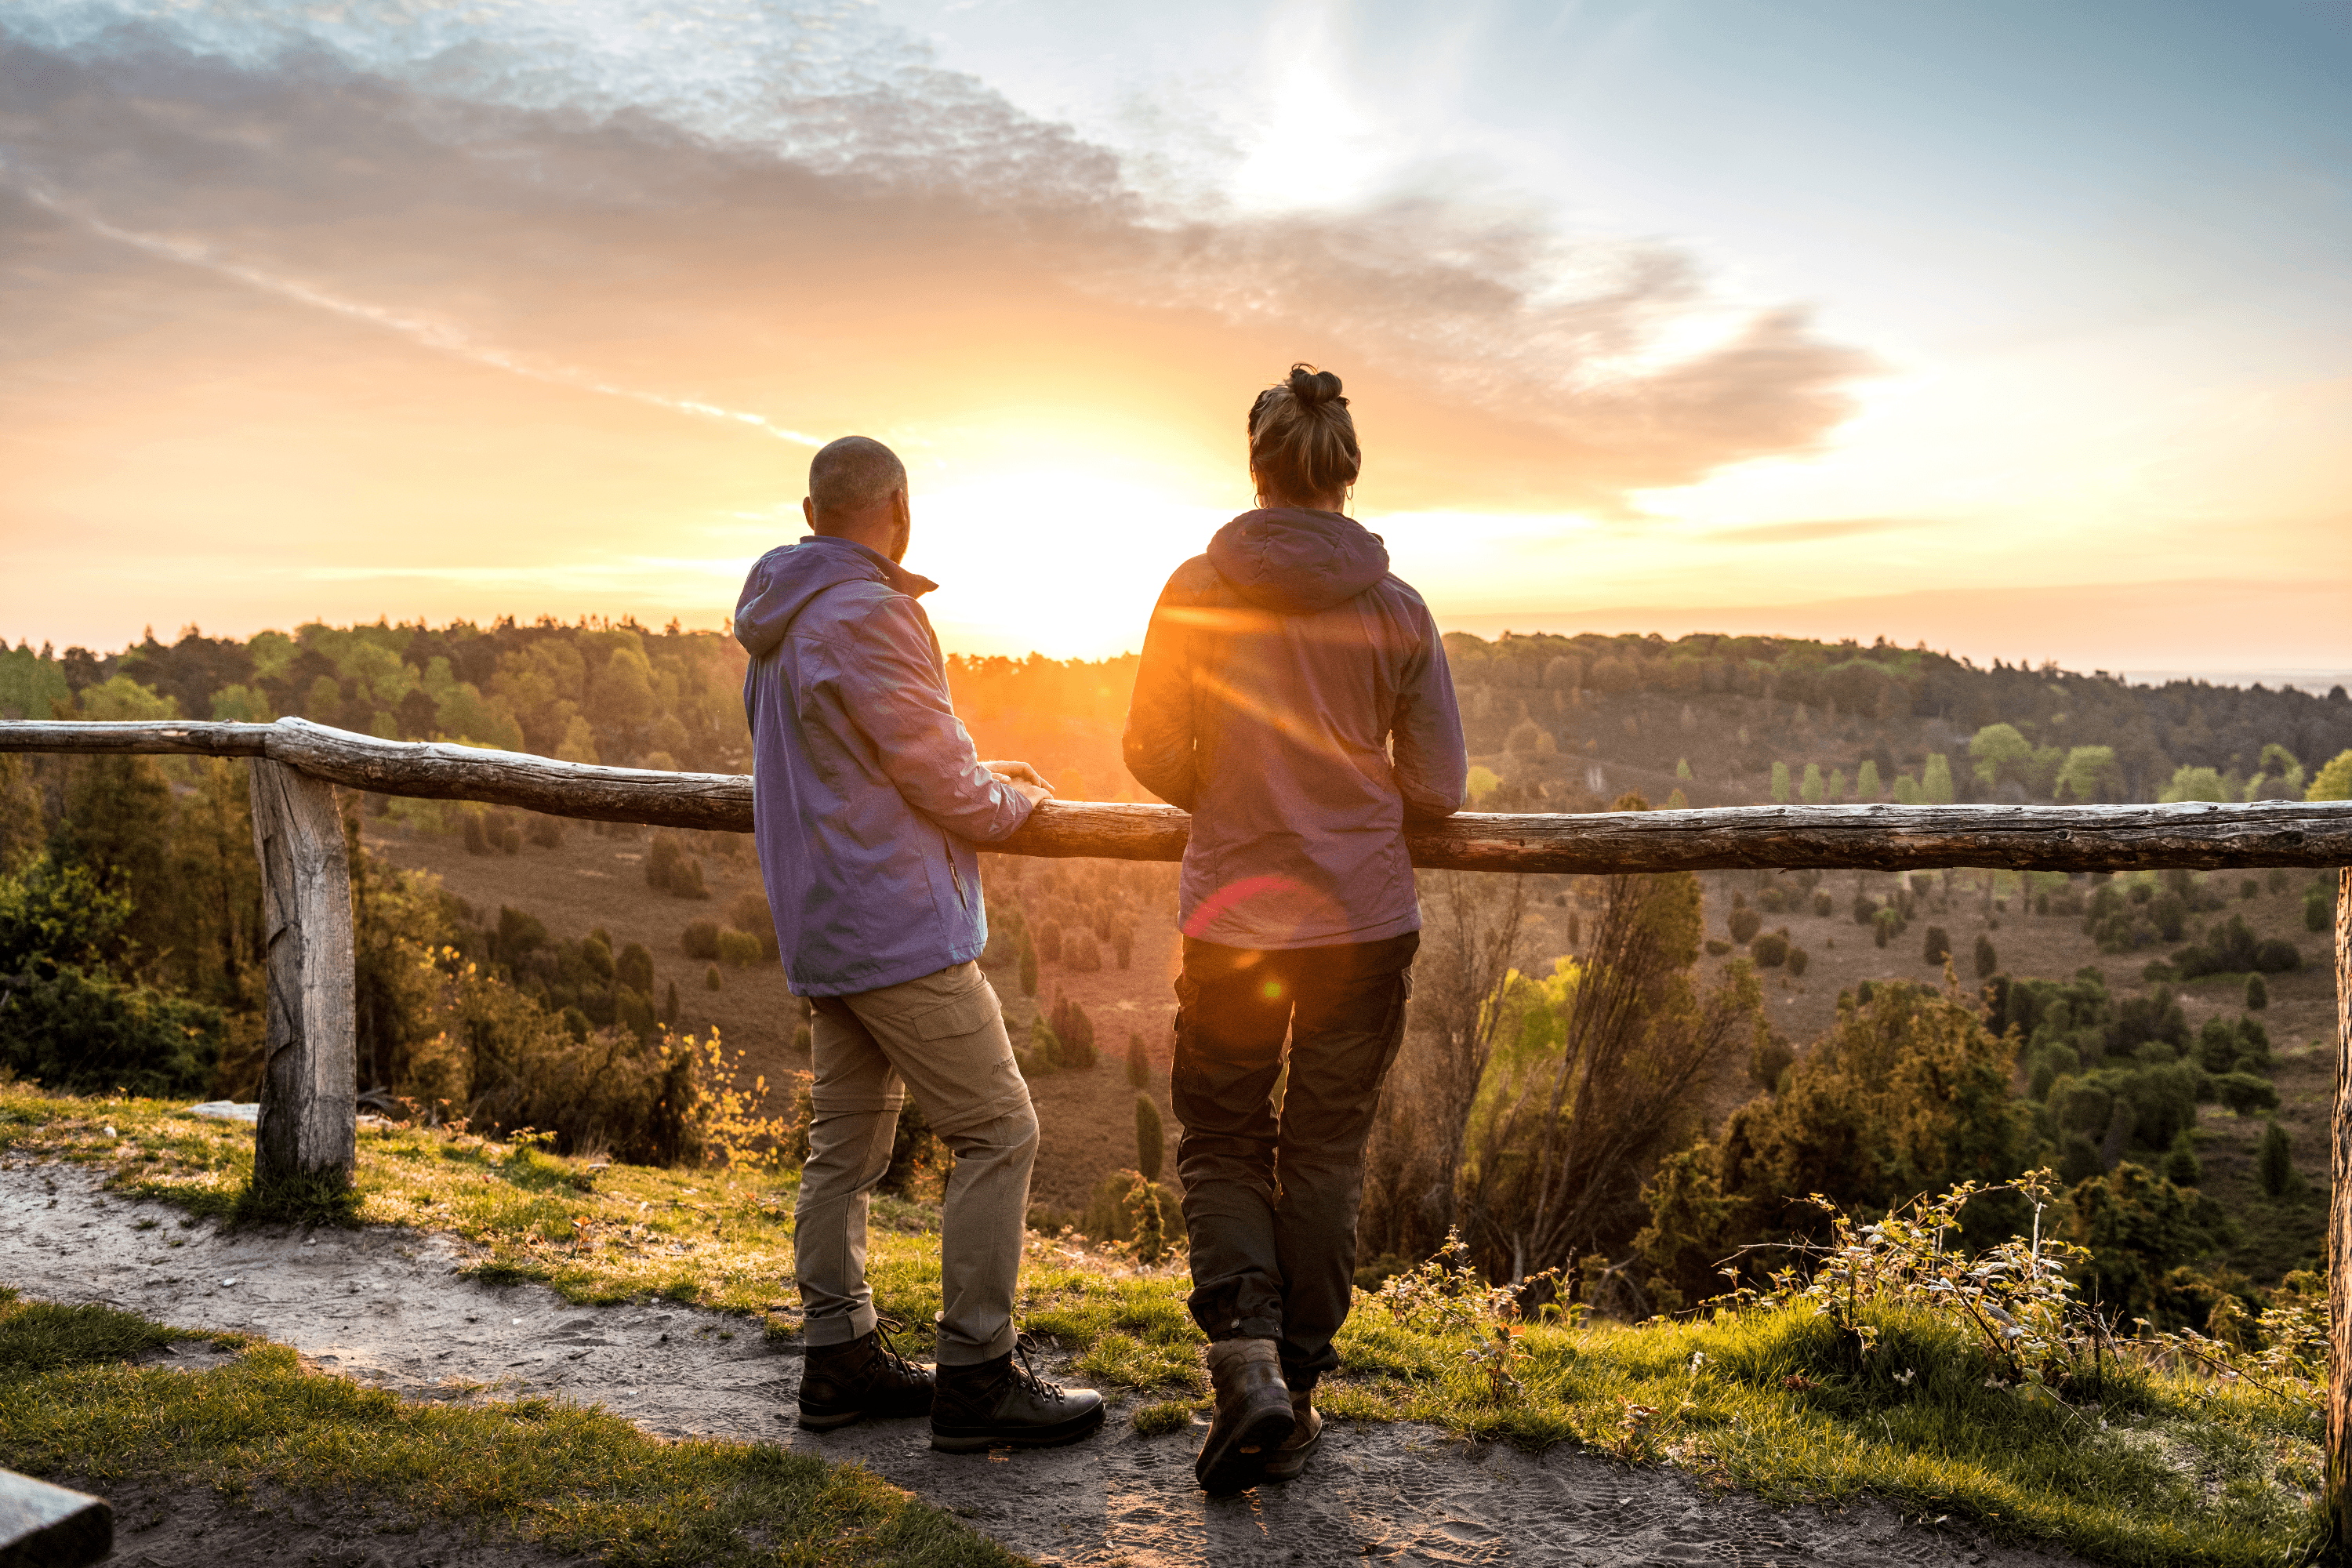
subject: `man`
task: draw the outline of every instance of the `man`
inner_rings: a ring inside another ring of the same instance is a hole
[[[795,1269],[804,1310],[806,1362],[798,1396],[801,1425],[824,1430],[868,1416],[930,1415],[933,1447],[951,1451],[1066,1443],[1101,1425],[1100,1395],[1042,1383],[1020,1357],[1012,1312],[1038,1125],[992,990],[975,962],[987,938],[976,849],[1011,835],[1051,791],[1025,763],[982,763],[952,709],[938,641],[917,598],[937,585],[900,566],[911,533],[907,470],[886,445],[850,436],[814,456],[803,510],[812,536],[769,552],[753,567],[736,608],[735,634],[751,658],[744,695],[754,742],[754,834],[791,987],[814,1004],[814,1114],[795,1219]],[[884,1341],[865,1272],[867,1196],[887,1169],[898,1110],[908,1089],[956,1162],[945,1191],[936,1371],[906,1362]]]

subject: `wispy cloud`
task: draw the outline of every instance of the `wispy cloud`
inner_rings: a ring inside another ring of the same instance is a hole
[[[1929,520],[1922,518],[1877,517],[1866,518],[1793,521],[1711,530],[1697,536],[1706,543],[1736,545],[1775,545],[1845,538],[1904,531],[1927,526]]]
[[[341,296],[303,281],[240,262],[219,253],[214,243],[142,232],[115,226],[28,182],[17,185],[18,192],[38,206],[85,226],[91,232],[154,257],[208,271],[286,300],[393,333],[436,353],[549,384],[619,398],[690,416],[725,421],[786,441],[812,447],[824,446],[824,439],[775,425],[760,415],[613,384],[583,370],[520,356],[483,342],[450,321],[412,315]]]

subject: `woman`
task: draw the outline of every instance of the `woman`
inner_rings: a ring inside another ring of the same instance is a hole
[[[1171,1086],[1193,1286],[1188,1305],[1205,1334],[1217,1408],[1195,1475],[1213,1495],[1299,1474],[1321,1433],[1313,1387],[1338,1362],[1330,1344],[1349,1307],[1364,1149],[1382,1079],[1397,1056],[1421,921],[1402,827],[1460,809],[1467,763],[1442,642],[1421,596],[1391,574],[1382,541],[1343,514],[1360,467],[1360,447],[1339,376],[1296,364],[1285,383],[1260,393],[1248,413],[1249,463],[1260,506],[1235,518],[1171,577],[1151,617],[1124,741],[1126,765],[1149,790],[1193,814],[1181,889],[1183,953]]]

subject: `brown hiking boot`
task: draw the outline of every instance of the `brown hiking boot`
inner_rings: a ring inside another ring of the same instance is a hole
[[[1286,1481],[1297,1478],[1319,1443],[1324,1420],[1312,1405],[1312,1390],[1291,1394],[1290,1401],[1295,1425],[1291,1436],[1268,1456],[1264,1470],[1264,1480]]]
[[[934,1377],[931,1367],[909,1362],[898,1353],[885,1331],[899,1329],[894,1320],[856,1340],[837,1345],[810,1348],[805,1353],[803,1370],[798,1391],[798,1425],[811,1430],[830,1430],[870,1415],[880,1418],[929,1415],[933,1405]]]
[[[938,1397],[931,1408],[931,1447],[950,1453],[978,1452],[995,1447],[1043,1447],[1072,1442],[1100,1428],[1105,1416],[1104,1400],[1094,1389],[1064,1388],[1039,1378],[1030,1363],[1031,1342],[1025,1335],[1017,1339],[1014,1350],[988,1362],[940,1368]]]
[[[1205,1357],[1214,1389],[1214,1413],[1211,1430],[1195,1462],[1196,1481],[1213,1496],[1232,1495],[1258,1484],[1272,1453],[1291,1436],[1295,1423],[1290,1397],[1282,1378],[1276,1342],[1271,1339],[1234,1339],[1210,1343]]]

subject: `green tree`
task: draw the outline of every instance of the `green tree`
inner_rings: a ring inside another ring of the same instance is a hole
[[[1855,793],[1857,800],[1864,803],[1875,802],[1883,792],[1880,773],[1874,759],[1866,759],[1860,764],[1855,780]]]
[[[2167,1273],[2205,1251],[2210,1241],[2195,1219],[2193,1198],[2174,1184],[2126,1161],[2104,1175],[2084,1179],[2070,1194],[2072,1238],[2092,1253],[2081,1283],[2087,1300],[2128,1320],[2154,1313],[2158,1289]]]
[[[1927,758],[1920,790],[1922,800],[1930,805],[1949,805],[1956,796],[1948,756],[1942,753],[1931,753]]]
[[[2243,1005],[2248,1011],[2266,1010],[2268,1003],[2267,985],[2261,973],[2248,974],[2244,989]]]
[[[2283,1125],[2273,1119],[2267,1125],[2258,1153],[2257,1167],[2260,1185],[2266,1195],[2276,1199],[2301,1188],[2301,1179],[2293,1161],[2290,1135]]]
[[[1785,762],[1776,761],[1771,763],[1769,791],[1771,799],[1776,803],[1787,804],[1790,797],[1790,781],[1789,769]]]
[[[2196,1152],[2191,1131],[2184,1128],[2176,1137],[2165,1156],[2161,1172],[2164,1179],[2181,1188],[2196,1188],[2201,1186],[2201,1163]]]
[[[1872,986],[1867,1000],[1841,997],[1836,1024],[1780,1076],[1779,1092],[1736,1110],[1721,1136],[1718,1169],[1723,1194],[1741,1205],[1745,1237],[1811,1226],[1814,1218],[1795,1199],[1818,1192],[1851,1209],[1883,1210],[1923,1193],[1939,1192],[1965,1180],[2001,1182],[2021,1171],[2032,1145],[2031,1110],[2010,1095],[2015,1041],[1991,1033],[1970,1001],[1926,985],[1884,981]]]
[[[1807,763],[1800,789],[1800,798],[1807,804],[1821,804],[1824,795],[1824,780],[1818,763]]]
[[[1973,953],[1973,965],[1979,980],[1989,979],[1999,967],[1998,953],[1988,934],[1979,933]]]
[[[2210,767],[2199,767],[2183,764],[2176,769],[2171,780],[2159,793],[2159,801],[2168,803],[2191,801],[2223,802],[2232,797],[2218,771]]]
[[[1921,803],[1922,794],[1918,781],[1906,772],[1898,774],[1892,788],[1892,797],[1897,805],[1913,805]]]
[[[1137,1152],[1137,1169],[1148,1182],[1157,1183],[1162,1170],[1164,1152],[1164,1125],[1160,1112],[1149,1094],[1139,1093],[1136,1096],[1134,1114]]]
[[[2101,745],[2072,747],[2060,770],[2054,791],[2057,800],[2090,804],[2117,799],[2121,791],[2121,773],[2113,747]]]
[[[32,765],[26,757],[15,753],[0,753],[0,877],[34,863],[39,857],[47,837],[40,793],[34,781]]]
[[[2347,749],[2322,765],[2314,775],[2306,790],[2306,798],[2312,800],[2352,800],[2352,749]]]
[[[1989,793],[2005,777],[2020,778],[2032,765],[2034,749],[2013,725],[2003,722],[1988,725],[1979,730],[1968,744],[1973,773],[1980,790]]]
[[[1926,931],[1923,947],[1923,963],[1931,965],[1942,964],[1950,955],[1950,944],[1948,935],[1945,928],[1938,926],[1930,926]]]
[[[1675,775],[1680,781],[1688,782],[1694,777],[1687,757],[1678,758]]]
[[[1019,965],[1019,983],[1023,996],[1033,998],[1036,995],[1039,983],[1039,967],[1037,952],[1034,944],[1024,931],[1022,940]]]

